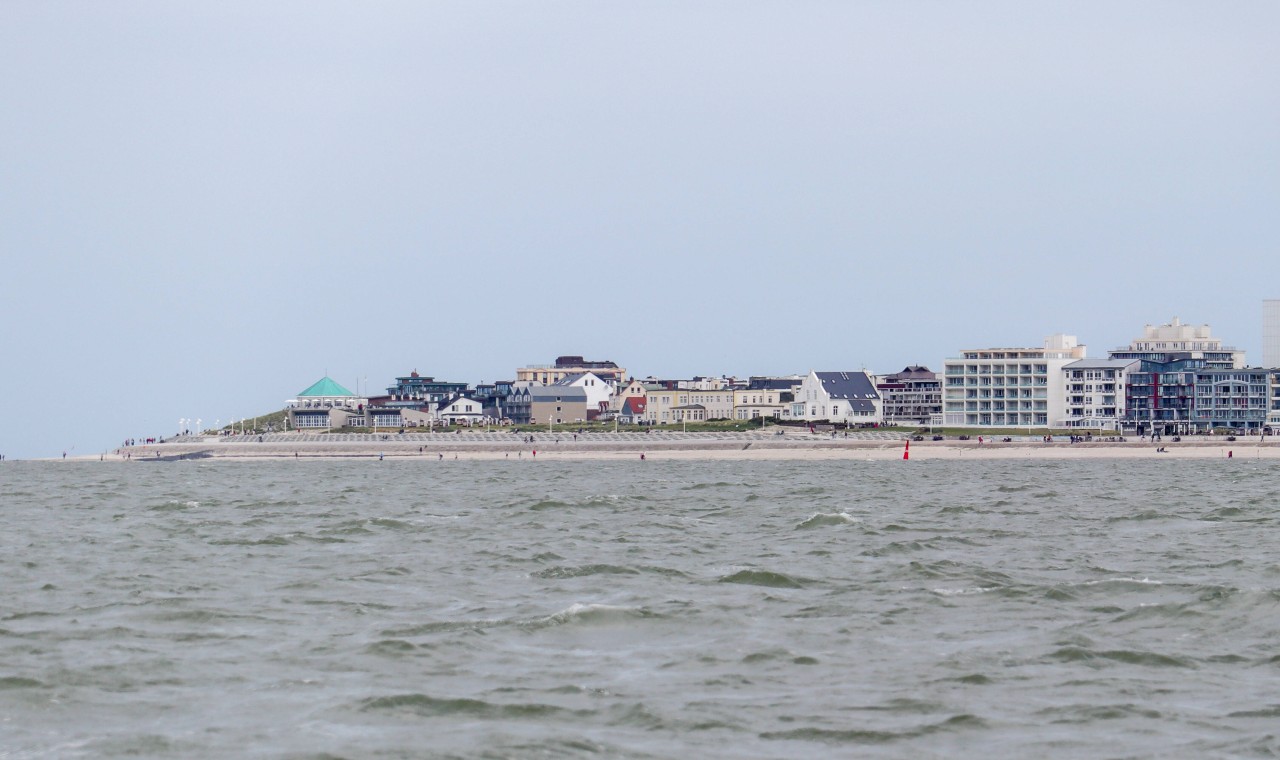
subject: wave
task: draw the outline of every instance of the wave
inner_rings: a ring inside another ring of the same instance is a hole
[[[823,527],[840,526],[859,523],[862,521],[844,512],[836,513],[815,513],[795,526],[796,531]]]
[[[786,588],[799,589],[805,587],[805,582],[784,574],[760,570],[744,570],[719,578],[717,582],[722,583],[730,583],[777,588]]]
[[[662,616],[646,609],[602,604],[584,604],[576,603],[563,610],[525,623],[522,626],[531,630],[571,625],[592,625],[628,622],[637,620],[661,618]]]
[[[813,727],[798,728],[786,731],[765,732],[760,734],[760,738],[768,740],[785,740],[818,742],[826,744],[881,744],[920,737],[942,732],[986,727],[986,722],[971,714],[960,714],[942,721],[903,731],[885,731],[858,729],[828,729]]]
[[[1117,650],[1095,651],[1079,647],[1070,646],[1059,649],[1047,656],[1051,659],[1064,662],[1088,662],[1107,661],[1151,667],[1193,668],[1194,664],[1182,658],[1139,650]]]
[[[460,716],[487,719],[539,718],[556,715],[579,713],[589,713],[589,711],[572,711],[552,705],[536,703],[512,704],[495,703],[471,698],[441,698],[419,693],[409,693],[367,698],[360,701],[361,712],[387,712],[408,713],[423,717]]]

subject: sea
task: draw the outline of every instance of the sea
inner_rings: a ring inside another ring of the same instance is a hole
[[[0,758],[1158,758],[1277,757],[1280,747],[1280,469],[1268,460],[666,461],[656,454],[643,461],[488,459],[0,463]]]

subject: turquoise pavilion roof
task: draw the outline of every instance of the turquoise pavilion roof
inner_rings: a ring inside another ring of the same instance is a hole
[[[340,396],[355,397],[354,393],[339,384],[327,376],[326,376],[305,390],[298,394],[299,397],[335,397]]]

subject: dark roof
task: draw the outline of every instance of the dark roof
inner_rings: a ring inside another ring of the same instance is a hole
[[[888,382],[910,380],[937,380],[937,374],[933,372],[926,367],[917,365],[913,365],[905,368],[900,372],[884,376],[884,380]]]
[[[791,390],[794,386],[799,384],[801,380],[792,378],[778,377],[770,377],[752,376],[748,382],[748,389],[753,390]]]
[[[561,356],[556,358],[555,367],[559,368],[573,367],[595,369],[618,369],[618,365],[612,361],[585,361],[583,356]]]
[[[870,411],[874,409],[874,400],[878,399],[879,395],[865,372],[814,372],[825,391],[833,399],[848,400],[854,410]]]
[[[557,400],[562,400],[568,402],[586,402],[586,392],[584,388],[571,386],[535,386],[528,388],[531,401],[543,402]]]

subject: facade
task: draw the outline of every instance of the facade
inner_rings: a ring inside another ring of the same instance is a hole
[[[876,379],[876,389],[882,400],[884,421],[888,424],[916,424],[927,425],[938,415],[942,414],[942,384],[937,374],[924,366],[912,365],[895,374],[881,376]]]
[[[1222,369],[1209,367],[1207,360],[1185,353],[1171,356],[1166,362],[1142,361],[1139,370],[1130,376],[1127,397],[1127,422],[1129,427],[1139,434],[1181,434],[1219,430],[1258,431],[1265,427],[1277,399],[1273,386],[1274,372],[1259,368]]]
[[[296,398],[287,401],[289,425],[295,429],[323,429],[338,428],[348,425],[353,417],[361,416],[369,400],[360,397],[326,376],[298,394]]]
[[[1269,382],[1269,401],[1267,421],[1267,427],[1271,434],[1280,434],[1280,369],[1274,368],[1268,368]]]
[[[1138,370],[1141,363],[1137,360],[1115,359],[1085,359],[1064,365],[1064,414],[1053,423],[1058,427],[1120,430],[1126,416],[1126,392],[1130,375]]]
[[[737,420],[748,420],[760,418],[775,419],[791,419],[791,407],[796,395],[789,388],[785,390],[773,389],[748,389],[733,389],[733,418]]]
[[[1262,324],[1262,338],[1263,366],[1269,368],[1280,368],[1280,299],[1269,299],[1263,301]]]
[[[1056,334],[1045,339],[1043,348],[995,348],[963,350],[960,357],[947,359],[944,363],[943,400],[943,424],[956,427],[1046,427],[1065,415],[1063,368],[1068,364],[1086,358],[1086,347],[1078,343],[1074,335]]]
[[[851,424],[878,424],[883,422],[882,401],[870,377],[864,371],[822,372],[811,371],[801,384],[793,403],[793,416],[804,420]]]
[[[587,361],[581,356],[560,356],[552,365],[530,365],[516,370],[516,381],[536,382],[546,385],[554,384],[567,376],[591,372],[615,386],[625,381],[627,371],[612,361]]]
[[[592,372],[586,372],[566,376],[552,385],[559,387],[581,387],[586,394],[588,415],[587,419],[596,419],[603,411],[607,411],[613,392],[613,384]]]
[[[554,386],[535,386],[528,386],[529,406],[529,423],[538,424],[549,422],[560,424],[585,421],[587,417],[587,396],[585,390],[580,387]]]
[[[716,390],[702,390],[661,388],[646,391],[645,421],[649,424],[668,424],[719,419],[731,419],[733,415],[733,392],[726,389]]]
[[[396,384],[387,388],[390,406],[409,406],[434,404],[456,395],[466,395],[468,391],[468,383],[438,381],[431,377],[421,377],[415,369],[408,376],[396,378]]]
[[[641,381],[632,379],[624,384],[618,386],[610,398],[609,407],[610,414],[620,414],[627,399],[634,398],[644,398],[649,388]]]
[[[1192,415],[1192,421],[1197,431],[1221,429],[1248,431],[1261,431],[1267,424],[1271,393],[1269,386],[1270,372],[1260,368],[1225,370],[1202,370],[1195,374],[1195,405]]]
[[[647,402],[644,396],[630,397],[624,399],[617,416],[618,421],[623,424],[641,424],[645,418],[644,416]]]
[[[433,411],[434,419],[449,424],[465,424],[470,425],[484,421],[484,409],[482,401],[459,395],[437,402]]]
[[[1170,323],[1156,327],[1149,325],[1144,327],[1143,336],[1132,341],[1128,347],[1114,349],[1108,352],[1109,358],[1118,359],[1137,359],[1165,363],[1179,358],[1203,361],[1206,368],[1215,369],[1233,369],[1245,367],[1245,354],[1243,350],[1223,345],[1220,339],[1213,337],[1209,325],[1192,326],[1184,324],[1175,316]]]

